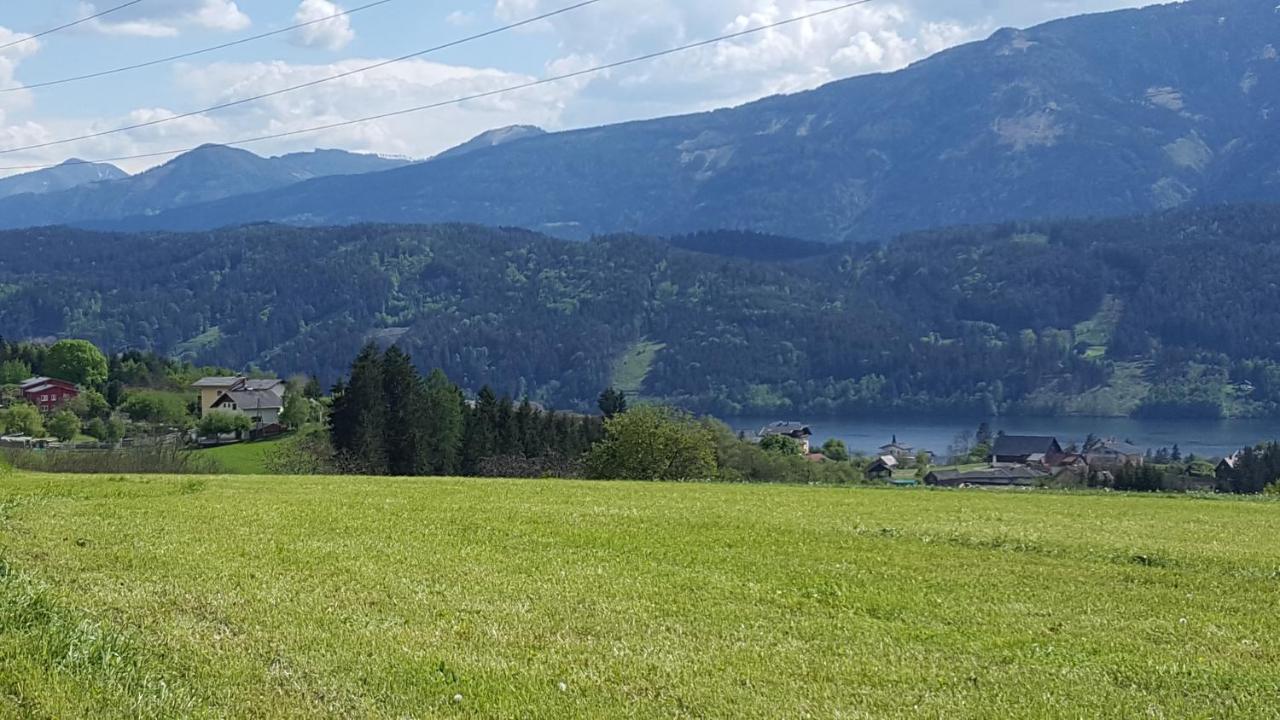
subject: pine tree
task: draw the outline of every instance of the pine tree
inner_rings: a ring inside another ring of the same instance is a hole
[[[387,457],[385,443],[385,422],[386,408],[381,355],[375,344],[369,344],[358,355],[352,366],[351,377],[340,396],[336,396],[331,416],[331,438],[334,449],[345,456],[359,471],[371,474],[385,474],[387,470]]]
[[[530,401],[526,398],[517,409],[515,415],[515,424],[520,454],[528,458],[538,457],[542,454],[536,443],[536,426],[537,420],[536,413]]]
[[[611,418],[615,416],[626,412],[627,408],[625,393],[610,386],[600,394],[598,401],[598,406],[606,418]]]
[[[498,402],[495,412],[495,455],[504,456],[522,456],[523,448],[519,437],[515,414],[516,414],[514,403],[510,396],[503,396]]]
[[[436,369],[427,379],[425,385],[424,433],[426,468],[430,473],[443,476],[458,474],[462,469],[463,441],[467,411],[466,405],[460,390],[452,384],[442,370]]]
[[[409,356],[396,346],[391,346],[383,356],[383,388],[386,405],[385,432],[387,466],[391,475],[410,476],[421,474],[425,469],[422,457],[426,450],[423,440],[424,423],[423,404],[423,390],[418,373]]]

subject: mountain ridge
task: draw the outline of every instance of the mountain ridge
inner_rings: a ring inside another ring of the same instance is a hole
[[[608,231],[671,234],[727,227],[834,242],[888,238],[898,233],[940,226],[1050,217],[1120,216],[1204,203],[1271,200],[1280,197],[1280,133],[1275,132],[1272,107],[1280,105],[1280,68],[1274,38],[1280,35],[1280,18],[1270,0],[1192,0],[1188,2],[1061,19],[1025,30],[1003,29],[985,40],[946,50],[899,71],[838,80],[812,91],[769,97],[735,108],[548,134],[362,177],[358,182],[329,178],[110,224],[117,229],[198,229],[257,220],[320,225],[365,222],[467,222],[525,227],[579,239]]]

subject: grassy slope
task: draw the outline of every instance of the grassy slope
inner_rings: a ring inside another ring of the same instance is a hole
[[[63,717],[264,717],[793,718],[1273,717],[1280,657],[1280,557],[1270,539],[1280,533],[1280,507],[1273,503],[1156,498],[759,487],[432,480],[119,478],[114,480],[20,475],[0,480],[0,552],[10,568],[0,592],[0,716]]]
[[[256,442],[227,445],[198,451],[198,456],[214,460],[224,472],[240,475],[269,474],[265,463],[269,455],[279,447],[281,443],[288,441],[293,435],[286,435],[278,438]]]
[[[643,385],[659,352],[665,348],[665,344],[646,341],[642,341],[633,345],[616,360],[613,370],[612,385],[617,389],[631,396],[643,396]]]

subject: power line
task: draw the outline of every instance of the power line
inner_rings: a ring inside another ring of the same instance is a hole
[[[287,33],[350,15],[395,1],[396,0],[378,0],[367,4],[320,18],[213,46],[153,60],[90,73],[53,80],[0,89],[0,93],[5,93],[34,90],[103,77],[174,62],[230,48]]]
[[[576,4],[430,48],[340,73],[280,89],[196,110],[78,136],[0,150],[2,155],[57,146],[155,126],[251,103],[330,82],[430,54],[529,25],[591,5],[596,4],[604,0],[583,0]]]
[[[732,33],[585,69],[457,98],[349,120],[295,130],[229,141],[219,144],[226,147],[256,143],[324,131],[431,110],[550,84],[649,61],[756,34],[868,4],[876,0],[856,0],[841,5]],[[88,160],[73,160],[62,164],[73,165],[128,161],[183,154],[204,146],[197,146],[178,149]],[[54,167],[59,164],[30,165],[0,167],[0,171],[34,170]]]
[[[63,25],[20,38],[0,46],[0,52],[20,44],[64,30],[83,24],[141,3],[144,0],[133,0],[125,3]]]

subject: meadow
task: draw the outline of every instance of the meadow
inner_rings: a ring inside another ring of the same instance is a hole
[[[0,480],[0,717],[541,718],[1274,718],[1280,693],[1280,548],[1280,504],[1261,500],[909,490],[530,481],[230,477],[85,477],[12,473]]]

